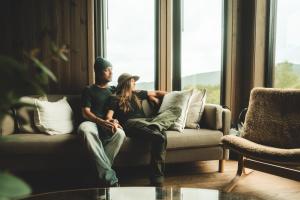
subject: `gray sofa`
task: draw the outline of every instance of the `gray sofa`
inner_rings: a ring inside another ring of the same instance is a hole
[[[1,125],[0,134],[4,136],[0,143],[0,169],[5,169],[17,172],[55,170],[84,169],[90,164],[87,153],[77,135],[76,132],[69,134],[51,136],[36,132],[33,126],[32,109],[25,107],[14,110],[14,117],[6,116]],[[231,118],[231,112],[227,109],[223,109],[220,105],[206,104],[200,125],[202,129],[185,129],[183,134],[175,131],[167,131],[167,137],[168,139],[166,163],[172,163],[213,160],[219,161],[219,171],[222,171],[224,160],[228,158],[228,151],[224,150],[220,142],[222,136],[228,134],[230,128]],[[127,137],[115,161],[114,165],[118,167],[138,165],[146,165],[149,161],[149,145],[145,142],[140,142]],[[74,112],[75,124],[76,128],[82,120],[80,109],[80,96],[76,95],[70,95],[66,97]],[[143,107],[146,114],[151,115],[152,110],[148,103],[144,100]],[[20,115],[23,120],[30,122],[25,128],[31,133],[23,131],[20,124]],[[62,95],[48,95],[48,101],[54,101],[60,99]]]

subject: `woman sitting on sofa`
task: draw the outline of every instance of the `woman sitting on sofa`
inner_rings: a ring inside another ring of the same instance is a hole
[[[159,98],[164,96],[167,92],[159,91],[147,91],[141,90],[139,91],[135,90],[136,81],[140,78],[138,77],[125,73],[120,75],[118,79],[118,84],[116,92],[116,95],[112,96],[111,103],[109,110],[107,114],[107,120],[113,120],[113,117],[116,118],[124,129],[127,136],[133,138],[143,140],[150,141],[151,147],[150,178],[151,185],[156,186],[162,186],[164,179],[164,168],[166,149],[167,139],[164,130],[168,128],[165,124],[161,125],[160,121],[164,116],[153,118],[157,120],[149,119],[145,119],[145,114],[142,108],[142,100],[148,99],[155,102],[155,103],[159,104]],[[171,124],[173,119],[169,120]]]

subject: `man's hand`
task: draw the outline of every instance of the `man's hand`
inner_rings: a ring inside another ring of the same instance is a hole
[[[113,134],[116,132],[117,128],[122,128],[119,124],[118,120],[110,118],[111,119],[104,120],[98,117],[94,114],[91,111],[89,107],[84,107],[86,108],[82,108],[82,113],[84,117],[85,118],[95,123]]]
[[[100,126],[113,134],[116,132],[116,127],[115,123],[111,122],[108,120],[103,120],[99,118],[96,123]]]
[[[116,119],[106,119],[108,120],[105,120],[110,122],[119,124],[119,121]]]

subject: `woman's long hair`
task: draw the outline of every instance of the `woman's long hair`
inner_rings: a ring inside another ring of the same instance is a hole
[[[116,94],[119,101],[119,105],[120,109],[121,110],[125,113],[129,112],[132,109],[130,105],[130,102],[133,98],[133,103],[134,101],[139,108],[142,108],[141,101],[135,94],[133,90],[132,92],[131,85],[131,79],[130,79],[126,81],[122,84],[123,85],[117,87],[117,89]]]

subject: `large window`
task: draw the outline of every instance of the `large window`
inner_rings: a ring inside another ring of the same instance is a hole
[[[300,11],[300,0],[277,0],[277,12],[276,27],[275,60],[275,67],[273,71],[274,73],[273,86],[281,88],[300,88],[300,24]]]
[[[125,72],[141,76],[141,80],[137,84],[137,88],[151,90],[157,87],[168,90],[180,90],[192,88],[207,88],[207,101],[210,103],[220,103],[220,94],[222,55],[222,38],[223,0],[175,0],[171,1],[149,0],[99,0],[96,6],[96,55],[100,55],[105,57],[112,62],[114,69],[113,85],[117,83],[117,79],[120,74]]]
[[[220,103],[220,88],[222,57],[222,6],[223,8],[222,0],[182,0],[180,5],[181,5],[181,68],[181,89],[196,88],[207,88],[207,102],[212,103]]]
[[[106,42],[106,57],[112,62],[114,69],[113,84],[117,84],[117,79],[120,74],[125,72],[140,76],[140,79],[137,83],[137,88],[140,89],[154,90],[155,66],[155,4],[154,0],[148,0],[144,1],[138,0],[107,0],[107,19]]]

